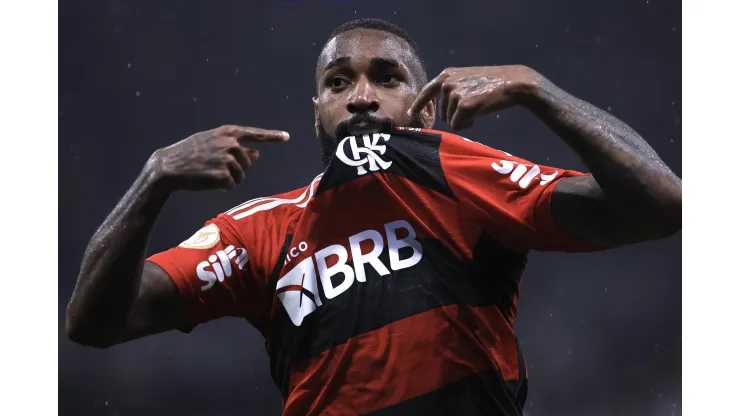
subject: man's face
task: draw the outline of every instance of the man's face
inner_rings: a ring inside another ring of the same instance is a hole
[[[327,164],[339,141],[347,136],[387,131],[397,126],[432,128],[434,120],[434,104],[430,102],[418,117],[412,120],[406,113],[423,85],[416,74],[422,71],[420,63],[411,55],[409,45],[402,39],[385,32],[366,29],[354,29],[338,35],[329,42],[319,57],[317,83],[317,95],[314,99],[315,125],[318,137],[321,141],[324,163]]]

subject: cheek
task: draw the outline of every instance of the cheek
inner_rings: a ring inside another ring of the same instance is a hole
[[[390,90],[383,100],[383,105],[381,105],[381,112],[397,121],[397,122],[404,121],[408,118],[406,112],[413,102],[415,97],[407,92],[395,91]]]
[[[340,100],[335,99],[324,100],[319,107],[319,119],[325,130],[332,131],[337,125],[340,122],[347,116],[345,107],[341,104]]]

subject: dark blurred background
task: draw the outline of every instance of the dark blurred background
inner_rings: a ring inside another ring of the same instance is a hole
[[[149,250],[163,250],[189,237],[207,219],[243,201],[305,186],[321,169],[311,106],[316,58],[329,32],[347,19],[378,16],[403,26],[416,38],[426,57],[431,78],[448,66],[523,64],[531,66],[571,93],[613,113],[641,133],[680,177],[681,171],[681,2],[650,0],[395,1],[382,0],[228,1],[186,1],[62,0],[59,14],[59,238],[59,408],[62,415],[279,415],[281,399],[270,378],[264,344],[258,333],[243,320],[224,319],[199,327],[190,334],[167,333],[105,350],[83,348],[65,339],[64,313],[87,241],[127,189],[152,151],[197,132],[230,123],[287,130],[293,138],[288,145],[262,148],[262,158],[248,174],[248,181],[233,192],[178,193],[168,204],[158,222]],[[668,239],[595,254],[575,255],[533,253],[523,284],[517,328],[529,364],[530,386],[528,416],[585,415],[681,415],[681,239],[680,235]],[[536,162],[581,170],[584,166],[564,144],[525,110],[515,109],[483,119],[462,135]]]

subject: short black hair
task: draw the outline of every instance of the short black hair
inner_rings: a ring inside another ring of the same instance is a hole
[[[392,23],[385,20],[374,18],[362,18],[348,21],[335,28],[330,34],[327,40],[321,50],[322,53],[329,42],[335,37],[342,33],[355,29],[367,29],[376,30],[388,33],[401,38],[409,44],[412,53],[419,63],[422,73],[417,75],[421,76],[419,80],[422,87],[428,80],[426,71],[426,67],[420,47],[412,37],[402,28]],[[317,64],[317,77],[320,72]]]

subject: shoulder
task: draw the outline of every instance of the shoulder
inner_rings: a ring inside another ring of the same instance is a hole
[[[308,184],[300,188],[285,192],[265,197],[255,198],[244,202],[220,214],[218,218],[232,223],[237,222],[239,223],[251,221],[255,221],[261,223],[283,219],[298,211],[302,210],[314,196],[316,191],[317,186],[323,175],[323,173],[317,176]]]
[[[470,155],[470,154],[485,153],[491,156],[507,156],[511,157],[512,155],[506,152],[489,146],[464,136],[453,133],[432,129],[402,127],[398,127],[397,130],[400,135],[412,137],[417,136],[436,137],[439,142],[440,153],[452,153]]]

